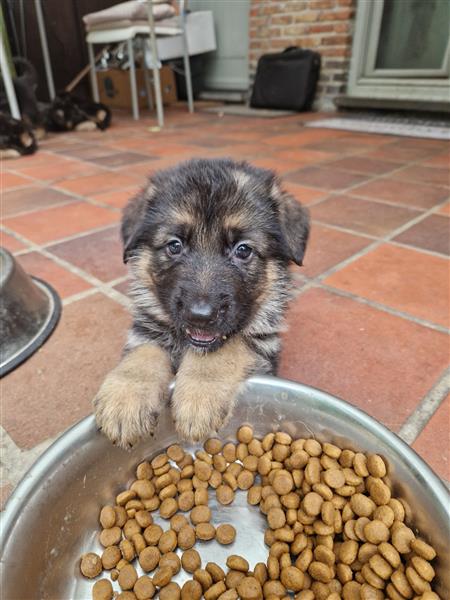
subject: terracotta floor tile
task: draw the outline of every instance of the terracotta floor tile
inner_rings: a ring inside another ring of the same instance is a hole
[[[128,165],[132,168],[132,165],[148,161],[149,157],[148,155],[131,152],[119,152],[121,153],[109,154],[108,155],[90,159],[89,160],[93,163],[100,166],[112,168],[116,167],[120,167]]]
[[[7,190],[13,188],[20,186],[26,186],[31,184],[33,182],[29,178],[14,173],[8,172],[0,172],[0,191],[2,192]]]
[[[375,145],[371,137],[369,140],[359,137],[346,135],[336,138],[328,139],[308,144],[306,148],[326,152],[332,152],[338,155],[343,155],[354,154],[360,152],[364,152]],[[381,139],[380,144],[384,143]]]
[[[417,147],[413,145],[404,146],[397,143],[392,144],[388,144],[381,147],[371,150],[364,155],[369,158],[384,160],[389,160],[395,162],[408,162],[420,160],[428,158],[436,153],[434,149]],[[408,137],[408,141],[412,140]]]
[[[349,196],[337,196],[325,200],[311,207],[311,212],[313,219],[326,223],[343,227],[358,232],[376,236],[384,236],[417,216],[417,211],[404,207],[393,206],[377,202],[356,199]]]
[[[329,162],[328,164],[331,168],[335,168],[372,175],[381,175],[399,167],[391,162],[367,158],[363,155],[360,156],[354,156],[338,159],[340,160]]]
[[[128,202],[141,188],[141,186],[136,186],[131,188],[126,189],[115,192],[113,191],[104,193],[97,195],[91,197],[92,199],[107,205],[112,206],[118,208],[123,208]]]
[[[0,246],[2,246],[12,253],[22,250],[29,247],[13,236],[1,230],[0,231]]]
[[[6,219],[3,224],[36,243],[45,243],[95,228],[107,225],[118,221],[121,215],[106,208],[99,207],[83,202],[75,202],[65,206],[53,208]]]
[[[93,175],[102,175],[102,170],[88,163],[79,161],[67,160],[61,160],[61,162],[56,162],[52,163],[48,166],[43,165],[39,165],[22,170],[22,173],[27,176],[43,182],[58,182],[69,178]]]
[[[440,208],[438,209],[437,213],[445,215],[450,216],[450,201],[449,201]]]
[[[120,173],[105,172],[99,175],[95,175],[73,179],[58,184],[58,188],[80,195],[94,195],[104,191],[115,190],[132,186],[136,183],[136,178]]]
[[[322,140],[337,138],[346,133],[344,132],[340,132],[324,129],[308,129],[300,128],[298,132],[285,134],[274,136],[270,136],[264,140],[265,143],[274,146],[289,146],[294,148],[321,141]]]
[[[282,188],[294,196],[297,200],[306,205],[316,202],[324,198],[328,195],[328,192],[322,191],[316,189],[310,188],[285,180],[282,180]]]
[[[128,296],[129,286],[129,282],[130,281],[126,280],[114,286],[114,289],[118,291],[126,296]]]
[[[284,150],[274,153],[275,157],[289,160],[297,162],[299,168],[305,165],[320,163],[335,158],[335,154],[327,152],[323,152],[301,148],[297,149],[293,148],[288,150]]]
[[[450,169],[450,154],[448,151],[441,154],[438,154],[430,158],[429,158],[422,162],[422,166],[435,167],[439,167],[443,168]]]
[[[57,264],[52,260],[36,252],[31,252],[17,257],[18,262],[27,273],[42,279],[54,287],[62,299],[90,288],[92,286],[84,280],[63,267]]]
[[[372,243],[370,239],[346,233],[316,224],[312,225],[302,273],[310,277],[315,277],[339,263]]]
[[[355,188],[350,192],[355,195],[373,198],[377,200],[383,200],[399,204],[404,204],[413,207],[428,209],[443,201],[448,195],[448,191],[441,187],[427,185],[416,182],[398,181],[398,180],[386,177],[372,181]]]
[[[297,161],[285,159],[280,159],[277,157],[270,158],[256,158],[251,160],[251,164],[261,168],[275,171],[278,174],[283,175],[288,172],[298,169],[299,165]]]
[[[412,445],[413,449],[429,464],[436,474],[447,481],[450,481],[450,465],[449,461],[450,451],[449,434],[450,412],[450,393],[443,401]]]
[[[448,327],[450,325],[448,260],[425,254],[418,251],[384,244],[353,262],[325,279],[325,284],[341,289],[420,318]]]
[[[412,181],[449,187],[450,183],[450,172],[448,168],[430,167],[417,165],[413,165],[400,170],[399,170],[392,174],[392,177],[404,181]]]
[[[49,252],[71,263],[96,277],[102,281],[107,282],[122,276],[127,273],[122,256],[123,252],[119,229],[118,227],[111,227],[100,231],[79,237],[69,241],[53,245],[48,248]]]
[[[413,226],[395,238],[395,240],[405,244],[447,255],[450,255],[450,220],[444,215],[431,215],[422,221]]]
[[[32,155],[26,156],[22,156],[19,158],[8,162],[8,167],[12,170],[20,172],[25,169],[39,165],[44,165],[48,166],[52,162],[58,163],[62,160],[60,156],[51,152],[44,150],[40,150]]]
[[[7,191],[2,194],[2,218],[6,218],[11,216],[29,212],[36,211],[53,206],[62,205],[75,201],[76,199],[60,191],[46,187],[36,186],[32,186],[25,188]]]
[[[322,167],[307,167],[298,171],[289,174],[288,180],[302,185],[311,186],[332,191],[341,190],[365,181],[366,177],[360,174],[353,173],[329,168],[324,166]]]
[[[287,320],[288,328],[285,338],[281,361],[280,376],[325,390],[363,409],[396,432],[444,370],[448,362],[448,336],[444,334],[329,292],[315,289],[303,293],[292,303]]]
[[[2,382],[2,425],[20,448],[30,448],[73,424],[92,411],[92,400],[105,375],[119,360],[130,318],[125,309],[120,305],[100,294],[69,304],[63,310],[61,320],[53,334],[38,352],[17,369],[6,376]]]
[[[116,149],[105,145],[81,144],[70,146],[59,152],[71,157],[87,161],[97,158],[103,157],[117,153]]]

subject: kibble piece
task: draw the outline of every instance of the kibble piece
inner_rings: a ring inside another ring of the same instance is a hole
[[[305,495],[302,502],[303,510],[310,516],[317,516],[321,512],[321,508],[323,503],[323,499],[318,493],[314,492],[310,492]]]
[[[201,481],[206,482],[210,479],[213,469],[211,465],[201,460],[196,460],[194,463],[194,471],[197,478]]]
[[[375,554],[369,559],[368,563],[369,565],[376,575],[386,580],[389,579],[393,571],[393,569],[389,563],[379,554]]]
[[[248,455],[248,446],[244,443],[239,443],[236,448],[236,459],[242,462]]]
[[[384,477],[387,473],[386,466],[381,456],[374,454],[369,454],[367,457],[367,468],[371,476],[378,478]]]
[[[413,531],[405,525],[402,525],[392,531],[391,541],[393,546],[395,547],[400,554],[405,554],[411,551],[411,543],[415,538]]]
[[[102,579],[97,581],[96,581],[93,587],[92,592],[92,600],[111,600],[113,597],[113,589],[112,585],[110,581],[106,579]]]
[[[162,534],[163,534],[163,530],[160,526],[156,524],[152,524],[144,530],[143,534],[144,538],[148,545],[153,546],[157,545]]]
[[[237,484],[239,489],[243,490],[247,490],[253,485],[254,481],[254,474],[250,471],[246,469],[243,469],[239,474],[237,478]]]
[[[143,479],[138,479],[132,484],[130,489],[136,492],[137,495],[142,499],[149,499],[153,497],[155,493],[155,489],[153,485],[149,480]]]
[[[378,545],[382,542],[386,542],[389,540],[390,534],[388,527],[380,520],[373,520],[368,523],[364,528],[364,533],[368,542]]]
[[[366,583],[363,583],[360,589],[360,596],[361,600],[384,600],[384,595],[382,591],[373,587]]]
[[[122,557],[121,551],[118,546],[114,545],[106,548],[103,552],[101,558],[102,564],[104,569],[108,570],[114,568]]]
[[[275,508],[270,509],[267,514],[267,521],[270,528],[275,530],[284,526],[286,522],[286,516],[284,512],[281,508]]]
[[[135,519],[131,518],[125,523],[125,524],[123,528],[123,533],[126,538],[129,539],[135,534],[141,532],[141,528]]]
[[[132,490],[126,490],[126,491],[119,493],[116,497],[116,504],[120,506],[124,506],[128,501],[135,498],[137,494],[136,491]]]
[[[211,521],[211,510],[208,506],[200,505],[193,508],[190,514],[190,519],[193,524],[196,525],[200,523],[205,523]]]
[[[308,571],[312,578],[320,582],[324,583],[328,583],[333,577],[333,572],[331,568],[323,563],[317,561],[313,561],[309,566]]]
[[[183,526],[188,525],[188,521],[186,517],[184,515],[176,514],[170,519],[170,526],[176,533],[180,533],[179,532]]]
[[[204,448],[206,452],[212,455],[215,455],[220,453],[222,449],[223,444],[222,444],[221,440],[220,440],[216,438],[209,438],[204,444]]]
[[[216,491],[216,497],[219,503],[223,505],[228,505],[232,503],[234,499],[235,494],[231,487],[227,485],[220,485]]]
[[[207,590],[208,588],[212,586],[213,582],[213,579],[210,573],[205,569],[198,569],[193,573],[194,580],[198,581],[202,587],[203,591]]]
[[[122,537],[122,530],[117,526],[107,529],[103,529],[99,536],[99,540],[101,544],[105,547],[116,545],[119,543]]]
[[[230,555],[227,559],[226,564],[228,568],[246,573],[249,569],[249,564],[247,560],[240,556],[236,555]]]
[[[174,576],[180,571],[181,567],[181,561],[177,554],[173,552],[169,552],[169,553],[162,555],[159,562],[159,567],[167,566],[171,569]]]
[[[202,586],[198,581],[194,580],[190,580],[185,582],[181,590],[181,600],[201,600],[203,592]]]
[[[228,442],[223,446],[222,450],[222,454],[226,460],[227,462],[232,463],[236,460],[236,447],[232,442]]]
[[[239,597],[237,592],[236,589],[228,589],[228,590],[224,592],[219,596],[218,600],[238,600]]]
[[[304,580],[304,573],[299,569],[294,566],[287,566],[281,570],[280,579],[285,588],[288,590],[296,592],[301,590],[303,588]]]
[[[178,546],[183,550],[187,550],[193,547],[195,543],[196,539],[196,534],[194,528],[188,524],[188,525],[183,526],[180,530],[178,534]]]
[[[217,600],[220,596],[222,594],[226,591],[226,587],[224,582],[223,581],[219,581],[211,586],[204,594],[204,596],[205,600]]]
[[[214,526],[210,523],[199,523],[195,528],[195,533],[197,538],[204,541],[208,541],[214,538],[216,534],[216,530]]]
[[[163,554],[174,551],[177,546],[177,535],[174,530],[170,529],[162,534],[159,540],[158,545],[159,550]]]
[[[413,567],[409,566],[405,569],[405,574],[408,581],[416,594],[421,594],[427,590],[431,589],[429,582],[424,580],[417,572]]]
[[[360,493],[355,493],[350,499],[350,506],[353,512],[360,517],[370,517],[375,510],[376,506],[372,499]]]
[[[129,562],[131,562],[135,557],[135,549],[133,544],[130,540],[126,539],[120,542],[119,547],[123,558]]]
[[[195,549],[191,548],[183,552],[181,559],[181,563],[185,571],[190,573],[194,573],[198,569],[200,569],[201,565],[201,558],[199,554]]]
[[[251,426],[248,426],[244,425],[239,428],[236,435],[237,440],[241,443],[247,444],[252,440],[253,436],[253,430]]]
[[[416,554],[425,559],[429,561],[434,559],[436,557],[436,553],[433,547],[428,544],[420,539],[413,539],[410,543],[410,547]]]
[[[135,519],[139,526],[145,529],[147,527],[153,523],[153,518],[148,510],[138,510],[135,515]]]
[[[161,504],[159,508],[160,516],[165,519],[169,519],[176,513],[178,509],[178,505],[177,501],[173,498],[166,498]]]
[[[290,472],[281,469],[275,473],[274,480],[273,478],[272,486],[275,492],[280,495],[285,495],[292,491],[294,484],[292,476]]]
[[[149,546],[140,552],[138,559],[139,563],[142,568],[145,572],[149,572],[154,570],[158,564],[161,557],[161,554],[158,548],[154,546]]]
[[[206,566],[206,570],[211,576],[214,582],[217,582],[222,580],[225,578],[225,574],[223,570],[220,566],[215,563],[211,562],[208,562]]]
[[[138,578],[137,573],[133,565],[129,564],[121,568],[118,579],[118,582],[122,590],[132,590]]]
[[[231,544],[235,540],[236,534],[236,530],[232,525],[228,524],[222,524],[217,527],[216,532],[216,538],[219,543],[225,545]]]
[[[401,559],[399,553],[390,543],[384,542],[378,545],[378,551],[383,558],[394,568],[398,568],[401,563]]]
[[[266,582],[263,586],[264,599],[272,598],[280,598],[284,596],[286,591],[283,585],[280,581],[276,580],[272,580]]]
[[[340,488],[345,485],[346,481],[344,473],[342,469],[336,468],[328,469],[323,473],[323,477],[325,484],[334,489]]]
[[[104,506],[101,510],[99,518],[100,523],[103,529],[107,529],[112,528],[116,523],[116,513],[113,506]]]
[[[159,594],[159,600],[180,600],[181,596],[181,590],[178,584],[173,581],[166,586],[160,589]]]
[[[203,505],[208,505],[208,502],[209,498],[207,489],[200,488],[195,490],[194,495],[194,503],[196,506]]]
[[[81,573],[88,578],[93,578],[97,576],[101,573],[102,569],[102,562],[100,557],[96,554],[91,552],[92,553],[87,553],[82,556],[80,566]]]
[[[122,506],[116,506],[114,507],[115,515],[115,526],[119,527],[123,527],[128,518],[127,515],[125,508]]]
[[[172,578],[172,571],[170,567],[164,566],[166,567],[160,567],[155,573],[152,578],[153,584],[157,587],[163,587],[169,584]]]
[[[153,598],[156,592],[155,587],[150,577],[145,575],[138,578],[134,586],[133,591],[136,596],[137,600],[147,600]]]
[[[418,556],[412,556],[411,561],[412,565],[419,575],[425,580],[429,582],[434,578],[435,572],[433,568],[429,562]]]
[[[248,490],[247,497],[247,502],[251,505],[255,506],[261,502],[262,494],[262,487],[258,485],[254,485]]]
[[[384,505],[388,504],[391,499],[391,493],[389,488],[381,479],[377,478],[372,478],[368,487],[369,492],[370,496],[374,502],[378,505]]]
[[[262,587],[259,581],[254,577],[245,577],[239,584],[237,588],[238,595],[244,600],[262,600],[263,596]]]

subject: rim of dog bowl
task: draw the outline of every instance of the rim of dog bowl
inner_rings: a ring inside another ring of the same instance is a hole
[[[299,393],[327,406],[329,410],[340,413],[351,421],[367,430],[391,446],[398,456],[407,463],[412,471],[426,481],[430,491],[450,520],[450,493],[441,480],[417,453],[397,435],[365,412],[351,404],[337,397],[318,389],[307,385],[276,377],[260,375],[249,378],[246,382],[246,386],[259,385],[273,388],[277,391],[290,391],[294,393]],[[56,464],[60,463],[65,453],[78,440],[90,432],[96,433],[95,419],[93,415],[89,415],[71,427],[51,444],[27,471],[8,500],[1,516],[0,546],[4,549],[10,533],[21,511],[24,504],[33,493],[36,486],[47,472],[52,470]]]

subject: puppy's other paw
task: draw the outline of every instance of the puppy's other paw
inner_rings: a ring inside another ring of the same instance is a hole
[[[218,431],[225,423],[228,419],[231,413],[231,409],[234,403],[232,398],[228,399],[223,402],[217,402],[217,397],[213,390],[199,387],[188,391],[185,385],[180,389],[175,388],[172,398],[172,413],[175,423],[176,430],[182,439],[196,442],[205,439],[211,434]]]
[[[146,385],[140,381],[136,381],[113,372],[109,374],[100,388],[94,400],[94,410],[97,424],[109,439],[122,448],[128,448],[134,445],[142,438],[152,435],[157,423],[162,401],[160,391],[157,386],[153,387]]]

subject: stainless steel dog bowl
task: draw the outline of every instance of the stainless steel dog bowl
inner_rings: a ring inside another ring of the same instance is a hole
[[[111,502],[115,495],[132,481],[135,467],[141,460],[152,457],[177,439],[168,409],[163,416],[155,439],[147,440],[129,453],[114,447],[96,429],[93,417],[88,417],[70,429],[49,448],[28,472],[8,502],[2,521],[1,542],[2,549],[0,589],[5,600],[89,600],[93,583],[82,578],[79,571],[79,557],[86,551],[102,551],[98,541],[98,517],[100,506]],[[330,441],[353,449],[380,453],[388,462],[394,493],[411,507],[415,527],[437,549],[437,588],[443,599],[449,597],[450,556],[448,550],[450,535],[449,494],[439,479],[415,453],[395,435],[366,414],[345,402],[310,387],[270,377],[255,377],[250,380],[230,423],[221,433],[222,438],[232,438],[238,425],[247,422],[253,425],[258,436],[272,430],[285,430],[295,436],[314,436],[320,441]],[[223,565],[228,554],[237,553],[247,557],[251,565],[266,559],[267,551],[263,542],[264,520],[258,509],[248,505],[242,491],[230,507],[213,507],[213,523],[232,522],[237,526],[237,537],[232,546],[222,548],[215,541],[198,543],[203,560],[212,560]],[[187,578],[187,573],[180,572],[179,583]]]
[[[27,275],[18,262],[4,248],[0,248],[0,316],[2,340],[0,358],[0,376],[4,375],[15,368],[35,352],[47,339],[55,327],[59,319],[61,308],[59,297],[50,285],[40,279]]]

